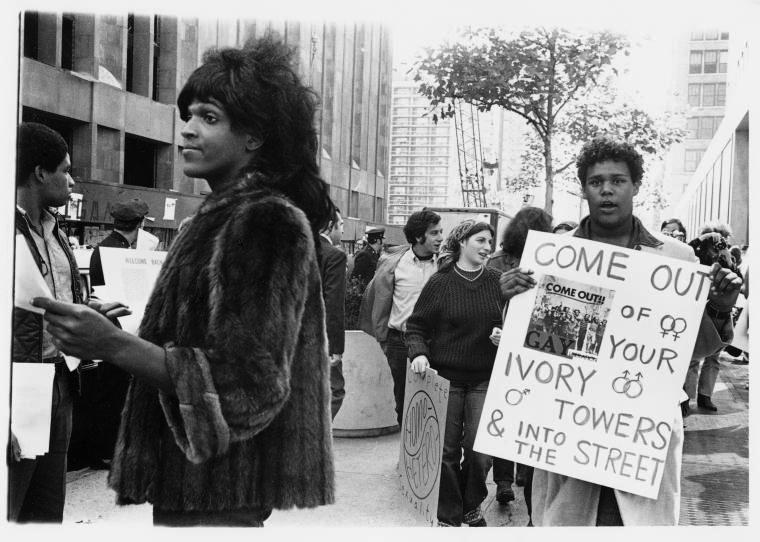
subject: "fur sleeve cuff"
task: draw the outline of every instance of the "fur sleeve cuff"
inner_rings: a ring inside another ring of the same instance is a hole
[[[220,401],[211,376],[209,364],[205,355],[200,349],[185,347],[174,347],[171,343],[165,346],[166,358],[166,366],[175,388],[176,398],[160,392],[159,397],[163,411],[176,443],[191,463],[200,463],[214,457],[226,453],[230,440],[230,430],[223,416]]]

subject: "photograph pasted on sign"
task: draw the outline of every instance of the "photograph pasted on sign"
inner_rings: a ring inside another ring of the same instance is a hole
[[[671,436],[677,417],[681,390],[699,328],[709,288],[709,270],[706,266],[582,239],[530,231],[519,266],[535,271],[536,287],[511,299],[474,447],[477,451],[651,498],[656,497],[661,482]]]

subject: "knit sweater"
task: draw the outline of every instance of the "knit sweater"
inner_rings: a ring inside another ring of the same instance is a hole
[[[451,269],[434,274],[424,287],[407,323],[406,338],[409,350],[409,356],[412,360],[419,355],[426,355],[432,368],[449,381],[465,383],[479,382],[489,379],[494,364],[497,347],[488,339],[494,326],[501,326],[501,314],[504,303],[500,291],[498,271],[487,269],[475,280],[470,282]]]

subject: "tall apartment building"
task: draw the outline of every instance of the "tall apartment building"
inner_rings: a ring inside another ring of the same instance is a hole
[[[450,185],[457,168],[451,159],[456,160],[453,120],[443,120],[435,124],[429,116],[422,116],[431,108],[427,99],[418,94],[416,83],[398,78],[392,82],[391,129],[390,145],[391,149],[388,191],[387,220],[388,224],[403,225],[411,214],[427,206],[444,206],[449,204]]]
[[[377,24],[287,22],[139,15],[114,15],[26,12],[20,18],[21,49],[18,121],[40,121],[58,130],[69,143],[76,194],[67,209],[67,229],[83,243],[96,242],[111,221],[109,206],[119,199],[138,196],[150,204],[151,229],[166,245],[171,241],[181,220],[194,212],[209,189],[205,181],[184,177],[180,155],[182,124],[175,103],[184,82],[201,62],[203,52],[212,47],[237,46],[272,29],[297,51],[299,76],[317,91],[322,103],[317,121],[320,140],[320,165],[323,178],[330,184],[332,198],[349,219],[344,239],[360,237],[366,223],[383,222],[387,172],[392,59],[389,34],[385,26]]]
[[[674,47],[675,62],[674,69],[676,90],[682,98],[681,105],[685,111],[687,133],[683,142],[673,147],[669,154],[666,167],[665,184],[674,203],[683,195],[691,177],[696,170],[723,118],[726,104],[729,43],[729,32],[724,29],[694,31],[679,36]]]

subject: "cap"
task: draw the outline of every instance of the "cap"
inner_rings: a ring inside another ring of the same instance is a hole
[[[135,221],[144,218],[149,211],[149,207],[144,201],[139,198],[134,198],[128,201],[116,202],[112,207],[110,213],[115,220],[126,221],[124,222]]]
[[[382,235],[385,233],[385,229],[383,227],[375,226],[366,226],[365,229],[365,235],[370,235],[377,236],[378,234]]]

